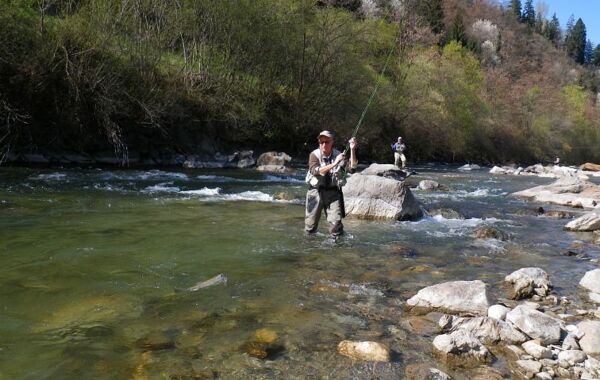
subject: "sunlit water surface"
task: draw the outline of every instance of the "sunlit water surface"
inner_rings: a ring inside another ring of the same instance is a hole
[[[365,221],[349,218],[345,220],[347,235],[337,243],[327,237],[325,224],[317,236],[303,235],[303,198],[305,189],[302,170],[290,175],[268,175],[252,171],[232,170],[144,170],[0,168],[0,379],[307,378],[366,378],[375,373],[381,378],[397,378],[409,364],[428,362],[463,379],[469,372],[452,371],[436,361],[431,352],[432,331],[415,331],[401,305],[423,287],[444,281],[481,279],[487,283],[491,300],[504,296],[501,284],[505,275],[524,266],[540,266],[549,273],[557,295],[571,297],[576,304],[586,302],[576,285],[583,274],[596,266],[589,259],[600,257],[599,247],[587,244],[591,234],[563,232],[565,221],[536,216],[535,208],[562,209],[509,198],[509,193],[552,181],[544,178],[490,175],[487,169],[462,173],[454,167],[417,167],[418,174],[409,179],[414,184],[423,179],[433,179],[449,187],[451,191],[413,192],[425,208],[449,207],[467,216],[465,220],[426,217],[416,222]],[[392,363],[375,365],[356,362],[337,354],[337,344],[342,340],[376,340],[389,345],[394,354]],[[473,239],[472,233],[481,226],[491,226],[511,234],[510,241]],[[193,291],[185,290],[222,272],[228,282]],[[256,337],[266,330],[274,340],[267,344]],[[563,253],[573,249],[573,240],[581,257],[568,257]],[[493,365],[506,374],[506,364],[498,359]]]

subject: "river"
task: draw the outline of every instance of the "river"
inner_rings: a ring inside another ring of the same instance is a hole
[[[22,168],[0,167],[0,379],[288,378],[366,378],[376,373],[379,378],[397,378],[410,363],[429,363],[459,378],[468,378],[468,372],[453,371],[438,363],[431,353],[432,330],[415,327],[418,323],[403,311],[402,304],[422,287],[446,281],[483,279],[492,300],[504,296],[502,282],[505,275],[522,267],[539,266],[549,273],[556,295],[572,298],[573,307],[585,307],[585,297],[576,285],[585,272],[598,266],[589,260],[600,258],[600,247],[588,244],[591,234],[564,232],[566,221],[537,216],[536,208],[568,210],[560,207],[531,203],[508,197],[509,193],[553,181],[546,178],[491,175],[487,169],[463,172],[449,166],[421,166],[410,180],[433,179],[449,187],[449,191],[413,191],[426,209],[445,207],[462,212],[466,220],[428,216],[416,222],[369,221],[347,218],[344,222],[348,233],[339,243],[327,238],[325,222],[316,236],[303,235],[303,171],[288,175],[273,175],[244,170]],[[375,340],[387,344],[394,353],[391,364],[356,363],[336,352],[337,343],[343,340]],[[473,239],[474,230],[488,225],[510,234],[509,241]],[[192,291],[187,289],[222,273],[228,282]],[[500,358],[492,366],[508,376],[507,364]]]

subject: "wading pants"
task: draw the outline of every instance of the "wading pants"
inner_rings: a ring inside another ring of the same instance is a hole
[[[396,166],[400,168],[405,168],[406,159],[404,154],[396,152],[394,153],[395,165]]]
[[[321,211],[325,212],[326,217],[329,224],[329,231],[332,236],[338,236],[343,233],[342,214],[342,201],[342,195],[336,187],[332,189],[324,189],[320,191],[316,189],[308,189],[306,196],[305,225],[305,231],[308,233],[313,233],[317,231],[319,221],[321,216]]]

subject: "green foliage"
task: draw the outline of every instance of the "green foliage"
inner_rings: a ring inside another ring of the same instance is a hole
[[[569,33],[568,31],[565,37],[565,45],[567,54],[577,62],[581,64],[585,63],[585,56],[586,34],[586,29],[585,25],[581,19],[579,18]]]
[[[517,20],[521,20],[522,15],[521,10],[521,1],[519,0],[511,0],[511,8],[513,15]]]
[[[533,5],[533,0],[526,0],[523,11],[522,16],[522,21],[526,23],[529,27],[534,27],[536,19],[534,6]]]
[[[426,20],[430,27],[433,32],[437,34],[441,33],[445,30],[444,19],[444,14],[442,0],[422,0],[417,2],[417,12]]]

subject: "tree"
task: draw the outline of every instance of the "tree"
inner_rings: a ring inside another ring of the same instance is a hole
[[[549,40],[557,47],[560,40],[560,24],[555,12],[550,20],[547,24],[543,31],[543,35]]]
[[[572,28],[570,33],[566,35],[565,42],[567,54],[578,63],[583,64],[585,63],[586,32],[586,28],[581,18],[580,17]]]
[[[598,44],[594,50],[591,63],[596,66],[600,66],[600,44]]]
[[[533,4],[533,0],[526,0],[523,12],[522,18],[523,22],[527,23],[530,27],[534,27],[535,25],[535,10]]]
[[[444,16],[442,0],[422,0],[417,3],[418,5],[418,12],[428,23],[434,33],[438,34],[443,32],[445,28],[444,21]]]
[[[572,33],[575,22],[574,16],[572,13],[567,21],[565,32],[565,43],[566,41]]]
[[[591,64],[592,62],[594,52],[594,48],[592,44],[591,40],[588,39],[586,42],[584,52],[584,63],[587,64]]]
[[[448,37],[448,41],[456,41],[460,43],[464,46],[468,45],[467,44],[467,38],[464,24],[462,16],[460,13],[457,13],[452,23],[449,33]]]
[[[511,6],[512,12],[515,17],[517,20],[521,20],[521,1],[519,0],[511,0]]]

